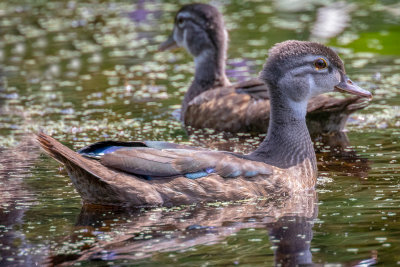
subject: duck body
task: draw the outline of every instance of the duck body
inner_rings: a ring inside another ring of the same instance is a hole
[[[181,119],[190,134],[190,128],[199,129],[209,128],[221,132],[239,133],[244,132],[258,134],[267,132],[270,116],[270,101],[268,85],[258,78],[231,85],[225,74],[225,64],[228,36],[221,13],[213,6],[205,4],[189,4],[181,8],[176,15],[174,29],[172,35],[160,46],[160,50],[166,50],[176,46],[183,47],[194,57],[195,65],[195,76],[191,85],[185,95],[182,104]],[[348,118],[352,113],[367,106],[369,102],[359,96],[340,98],[324,95],[320,95],[310,99],[308,103],[306,121],[310,133],[312,137],[324,134],[331,134],[343,131]]]
[[[270,51],[270,55],[259,78],[268,84],[271,109],[268,133],[265,139],[254,152],[245,155],[223,151],[214,151],[164,142],[149,141],[143,142],[128,142],[108,141],[96,143],[75,152],[44,133],[38,135],[39,144],[51,156],[64,165],[74,185],[85,203],[90,204],[112,205],[132,207],[167,206],[204,202],[238,200],[259,197],[275,197],[283,194],[288,195],[314,188],[317,176],[316,159],[306,122],[307,102],[312,97],[335,89],[363,96],[370,97],[370,93],[358,87],[346,76],[343,64],[338,56],[332,50],[318,43],[295,41],[288,41],[275,45]]]
[[[94,204],[127,207],[145,207],[182,205],[200,202],[228,201],[233,200],[248,199],[256,197],[277,196],[311,188],[315,185],[316,171],[309,162],[287,169],[282,169],[265,163],[247,159],[242,155],[226,152],[210,151],[199,148],[166,143],[166,149],[148,147],[145,142],[118,142],[118,146],[108,143],[96,143],[77,152],[71,150],[49,136],[42,133],[37,136],[41,146],[54,158],[65,166],[73,184],[82,198],[84,204]],[[124,157],[128,160],[140,161],[139,166],[124,165]],[[117,149],[121,153],[117,157],[112,153],[98,153],[100,151]],[[140,172],[145,174],[131,174],[132,171]],[[287,179],[290,177],[306,178],[304,179]],[[95,157],[102,158],[96,161]]]
[[[194,98],[186,105],[185,112],[183,112],[184,124],[190,133],[192,129],[213,129],[219,132],[242,133],[249,133],[258,134],[267,132],[270,118],[270,100],[268,94],[267,86],[263,82],[258,79],[251,80],[224,87],[218,87],[207,91]],[[319,95],[312,98],[308,104],[307,109],[306,121],[309,132],[312,137],[316,137],[322,135],[337,134],[342,132],[350,115],[356,111],[366,107],[368,104],[364,97],[356,96],[341,98],[323,95]]]

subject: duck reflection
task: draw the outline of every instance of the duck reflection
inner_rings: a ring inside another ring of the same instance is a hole
[[[313,233],[312,228],[314,223],[312,219],[302,216],[286,216],[281,218],[276,222],[269,225],[269,235],[272,242],[276,244],[275,257],[275,265],[285,266],[312,265],[312,255],[310,249]]]
[[[318,213],[316,192],[314,190],[306,193],[288,198],[273,199],[231,203],[227,205],[217,205],[216,203],[171,209],[159,209],[129,212],[129,214],[116,212],[107,212],[103,209],[91,206],[84,206],[78,218],[75,234],[70,237],[73,242],[78,243],[80,238],[94,237],[96,241],[90,248],[82,247],[81,253],[71,262],[71,255],[60,255],[51,257],[50,264],[71,263],[95,260],[136,260],[150,257],[156,253],[171,252],[181,252],[199,245],[213,245],[243,229],[256,228],[260,229],[265,228],[269,231],[271,246],[274,250],[275,265],[290,266],[312,263],[312,256],[310,250],[313,223]],[[266,257],[272,257],[267,251]],[[103,240],[106,235],[108,240]]]
[[[355,176],[361,178],[367,178],[371,163],[367,158],[360,155],[357,152],[351,144],[346,133],[341,132],[333,135],[324,135],[316,137],[314,143],[314,147],[316,152],[318,167],[318,171],[326,171],[340,173],[344,175]]]

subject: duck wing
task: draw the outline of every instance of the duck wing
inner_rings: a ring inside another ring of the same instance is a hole
[[[268,87],[265,83],[258,79],[252,79],[247,81],[238,83],[234,85],[236,93],[241,94],[248,94],[252,99],[257,100],[262,99],[264,100],[269,99],[268,88]]]
[[[186,178],[195,179],[207,176],[209,174],[214,173],[224,178],[247,177],[252,177],[258,175],[268,175],[272,173],[270,166],[264,163],[246,159],[232,153],[215,151],[204,151],[193,149],[159,149],[144,147],[124,147],[105,154],[100,158],[100,162],[105,166],[124,171],[132,174],[141,175],[151,179],[156,178],[160,179],[165,178],[170,178],[174,176],[185,176]]]
[[[205,148],[197,147],[167,142],[161,141],[119,141],[110,140],[106,141],[102,141],[94,143],[80,149],[77,152],[86,157],[90,158],[99,159],[106,153],[110,153],[120,148],[138,148],[142,147],[158,149],[181,149],[202,150],[206,150]]]
[[[186,126],[191,126],[196,129],[210,128],[219,131],[223,131],[235,133],[240,132],[250,132],[265,133],[267,130],[270,107],[266,85],[255,79],[249,81],[222,88],[216,88],[205,92],[199,95],[189,102],[184,115],[184,122]]]
[[[270,168],[274,170],[274,175],[259,175],[249,179],[243,176],[232,179],[226,179],[216,174],[216,172],[199,179],[194,179],[183,175],[164,177],[149,180],[139,175],[135,175],[118,169],[106,167],[98,160],[93,159],[73,151],[48,135],[41,133],[37,135],[38,143],[49,155],[64,165],[70,177],[73,184],[80,195],[84,203],[102,205],[107,205],[127,207],[140,207],[169,206],[187,204],[198,202],[219,200],[224,201],[246,199],[261,196],[278,196],[291,190],[283,183],[287,176],[282,176],[280,171],[275,172],[275,168],[264,163],[248,160],[246,161],[245,156],[236,155],[224,152],[233,157],[239,163],[235,165],[233,161],[228,162],[228,166],[243,169],[237,166],[249,164],[251,169],[257,166],[266,174]],[[184,161],[175,161],[178,171],[182,164],[184,168],[190,169],[190,165]],[[224,166],[223,162],[211,162],[207,161],[210,166]],[[188,154],[184,150],[181,154]],[[119,146],[124,144],[118,141]],[[192,152],[197,149],[188,149]],[[175,155],[180,159],[184,157]],[[154,163],[154,157],[150,157]],[[172,161],[168,158],[167,163]],[[97,144],[97,148],[102,147]],[[142,144],[146,142],[137,142]]]
[[[244,132],[251,133],[266,133],[268,127],[270,112],[270,103],[268,93],[268,86],[264,84],[258,79],[253,79],[248,81],[243,82],[227,87],[209,90],[196,97],[188,104],[184,118],[185,125],[198,129],[210,128],[220,132],[224,131],[234,133]],[[333,96],[319,95],[310,99],[307,108],[307,124],[311,136],[317,136],[321,134],[326,134],[335,133],[343,131],[349,116],[356,111],[366,107],[369,103],[365,98],[358,96],[340,98]],[[188,128],[189,134],[192,129]]]

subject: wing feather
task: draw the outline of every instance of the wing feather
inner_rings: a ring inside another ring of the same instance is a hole
[[[100,160],[103,165],[135,174],[155,176],[170,176],[181,175],[180,171],[174,168],[173,160],[177,159],[175,155],[163,152],[163,150],[159,150],[150,148],[125,148],[114,151],[115,152],[104,155]]]
[[[238,157],[231,153],[216,151],[205,151],[186,149],[170,149],[160,150],[151,148],[139,147],[134,148],[122,148],[103,156],[100,160],[103,165],[135,174],[160,177],[168,177],[182,175],[194,179],[206,176],[210,173],[215,173],[225,178],[246,177],[250,177],[258,175],[268,175],[272,173],[270,166],[264,163],[253,161]]]

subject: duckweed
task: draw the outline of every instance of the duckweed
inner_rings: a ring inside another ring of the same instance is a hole
[[[295,213],[282,218],[279,211],[290,208],[285,196],[273,202],[267,198],[235,202],[216,202],[198,205],[124,211],[95,207],[82,207],[80,198],[70,181],[64,168],[40,152],[35,144],[33,133],[45,131],[75,150],[93,142],[109,139],[128,140],[155,139],[245,153],[252,151],[265,136],[240,135],[232,136],[215,132],[209,129],[197,130],[189,138],[177,118],[181,100],[193,76],[194,66],[192,58],[185,51],[157,52],[157,47],[171,32],[174,13],[182,3],[146,1],[34,1],[0,2],[0,187],[0,265],[11,266],[72,264],[94,266],[100,261],[118,265],[172,265],[187,264],[273,266],[280,246],[277,229],[293,230],[294,235],[300,237],[315,264],[355,265],[364,262],[392,265],[400,263],[399,250],[399,152],[400,51],[398,47],[400,24],[400,5],[396,2],[355,0],[345,6],[346,22],[328,33],[324,30],[331,21],[324,14],[333,8],[329,1],[275,1],[264,3],[257,1],[216,2],[217,7],[224,13],[230,36],[227,72],[233,82],[255,77],[263,64],[269,47],[286,39],[314,39],[336,48],[345,62],[348,75],[363,87],[373,92],[374,98],[367,108],[351,116],[346,130],[350,144],[345,149],[318,140],[319,177],[317,181],[318,213],[315,218],[297,218]]]

